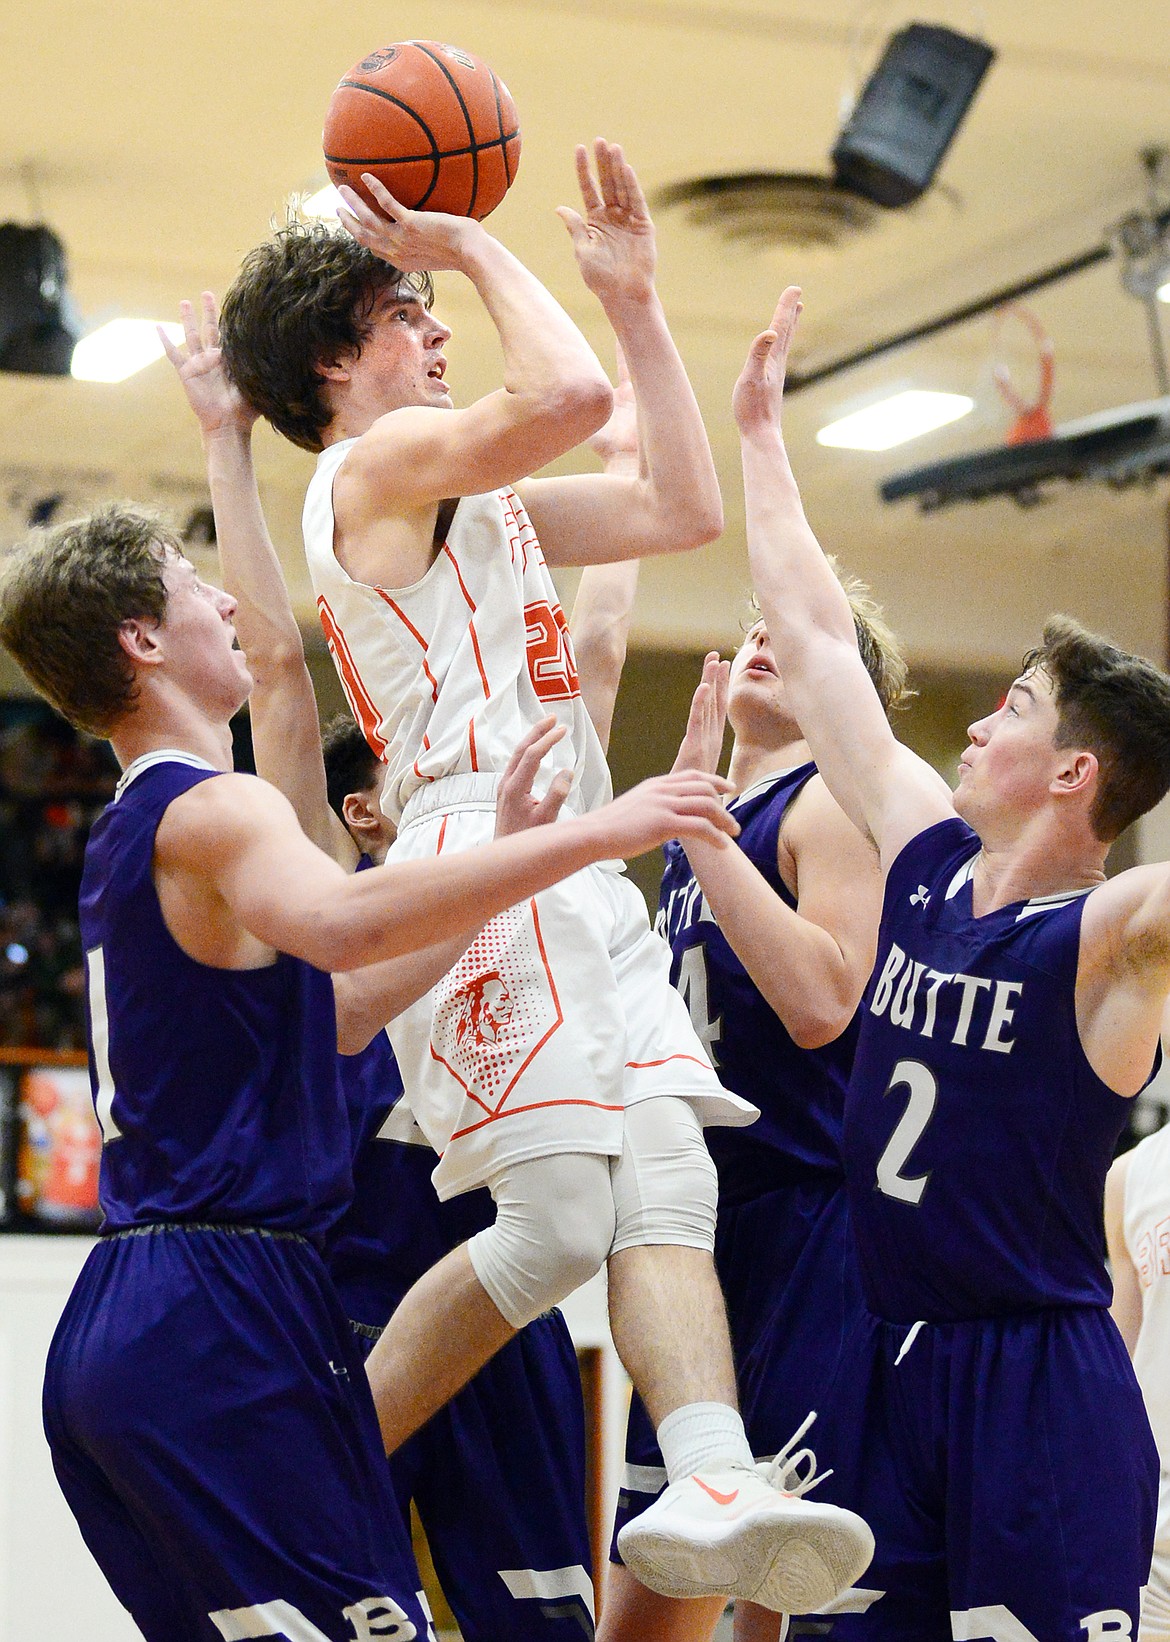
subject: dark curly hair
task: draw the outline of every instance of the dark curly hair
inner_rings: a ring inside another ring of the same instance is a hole
[[[370,314],[380,293],[404,288],[430,307],[434,288],[428,273],[403,273],[339,229],[323,223],[292,220],[247,255],[224,300],[220,323],[221,340],[229,373],[248,403],[280,433],[303,449],[318,453],[323,447],[322,434],[332,418],[319,368],[360,352],[370,333]]]

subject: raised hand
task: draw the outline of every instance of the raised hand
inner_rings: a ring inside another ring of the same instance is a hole
[[[721,846],[739,834],[739,826],[725,808],[723,799],[733,788],[724,778],[694,770],[677,770],[668,775],[649,778],[590,817],[607,831],[615,857],[641,854],[673,838],[696,839]]]
[[[553,776],[545,796],[539,800],[532,794],[532,784],[545,755],[567,734],[567,728],[550,715],[540,721],[521,739],[510,758],[501,779],[497,794],[495,837],[501,837],[555,820],[572,785],[572,773],[564,769]]]
[[[734,389],[732,399],[733,413],[741,435],[748,436],[775,431],[779,427],[787,361],[802,306],[800,288],[791,285],[782,293],[768,329],[755,338]]]
[[[637,474],[641,462],[636,397],[623,350],[617,345],[617,384],[614,391],[613,411],[607,423],[588,440],[589,447],[601,458],[607,472]]]
[[[594,144],[595,179],[586,147],[579,144],[576,150],[576,168],[585,211],[584,217],[570,207],[559,207],[557,213],[569,231],[582,276],[587,286],[603,301],[643,300],[653,289],[656,260],[655,230],[639,181],[619,146],[597,138]]]
[[[720,660],[718,652],[711,652],[705,657],[701,680],[694,693],[685,732],[673,770],[698,770],[714,774],[721,758],[726,718],[730,664]]]
[[[193,304],[185,299],[180,304],[180,318],[184,332],[184,342],[181,346],[174,344],[162,326],[157,327],[163,347],[177,374],[205,437],[223,431],[249,432],[258,415],[242,396],[228,375],[220,346],[217,302],[213,293],[205,290],[201,299],[201,322],[197,320]]]
[[[473,219],[435,212],[413,211],[402,205],[374,175],[364,172],[361,179],[382,209],[374,211],[349,185],[341,185],[339,191],[343,204],[337,211],[341,224],[359,243],[403,272],[462,270],[468,248],[484,231]]]

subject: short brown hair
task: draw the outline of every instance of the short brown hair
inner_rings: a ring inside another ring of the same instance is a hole
[[[161,624],[165,617],[167,596],[163,573],[167,547],[183,552],[178,536],[158,516],[133,506],[110,504],[91,515],[30,538],[16,549],[0,573],[0,639],[38,690],[75,726],[104,737],[132,707],[137,693],[133,666],[119,642],[119,629],[126,621],[140,617]]]
[[[1059,721],[1053,744],[1059,749],[1076,745],[1094,753],[1099,765],[1098,786],[1089,815],[1095,833],[1102,842],[1112,842],[1125,828],[1159,802],[1170,788],[1170,676],[1146,659],[1127,653],[1066,615],[1053,615],[1045,625],[1042,644],[1024,656],[1024,673],[1040,668],[1052,682]]]
[[[833,554],[826,554],[825,558],[843,588],[850,605],[859,652],[886,715],[905,707],[916,692],[908,686],[908,665],[900,642],[885,620],[882,607],[874,600],[867,584],[841,567]],[[753,592],[750,603],[754,621],[760,617],[758,600]]]
[[[290,219],[270,240],[251,250],[226,295],[220,321],[221,339],[229,374],[250,405],[292,443],[315,453],[323,448],[322,434],[332,418],[319,368],[360,352],[371,331],[370,316],[377,297],[384,291],[403,287],[429,307],[434,288],[428,273],[404,273],[366,249],[342,229]]]

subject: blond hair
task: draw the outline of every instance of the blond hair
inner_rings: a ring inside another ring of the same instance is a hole
[[[904,708],[916,693],[908,684],[909,668],[900,642],[884,618],[883,609],[873,597],[868,585],[851,572],[843,569],[833,555],[826,553],[825,558],[846,595],[852,614],[859,653],[887,715]],[[754,619],[758,619],[761,611],[754,592],[749,600]]]

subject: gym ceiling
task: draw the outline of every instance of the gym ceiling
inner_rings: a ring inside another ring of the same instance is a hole
[[[645,567],[634,636],[650,646],[696,647],[735,639],[746,581],[738,461],[728,396],[746,346],[787,281],[803,285],[802,363],[811,366],[1080,252],[1144,199],[1138,151],[1170,138],[1170,14],[1163,0],[994,0],[860,6],[853,0],[441,0],[392,6],[295,0],[123,0],[115,7],[45,0],[33,11],[10,4],[0,26],[7,87],[0,105],[0,220],[44,218],[66,242],[72,293],[88,325],[122,314],[174,318],[180,297],[223,287],[290,195],[324,182],[318,132],[333,83],[369,48],[409,36],[460,43],[488,60],[507,83],[520,110],[525,145],[517,183],[489,225],[539,274],[580,322],[607,362],[613,355],[600,310],[579,282],[555,205],[574,200],[572,144],[598,133],[623,142],[649,191],[698,175],[754,170],[826,171],[845,92],[865,79],[887,34],[915,19],[983,33],[999,53],[926,198],[829,249],[732,241],[673,210],[659,210],[660,289],[707,418],[724,488],[728,529],[720,543],[686,560]],[[1001,440],[1010,420],[991,375],[1002,357],[1025,392],[1035,379],[1035,351],[1022,326],[980,319],[807,391],[791,402],[786,431],[810,515],[823,543],[873,583],[918,662],[965,669],[1013,664],[1050,608],[1064,608],[1152,656],[1164,655],[1168,481],[1122,492],[1078,485],[1027,511],[1004,499],[929,515],[879,502],[876,484],[889,473]],[[183,523],[204,500],[198,435],[164,360],[119,385],[0,375],[0,541],[12,540],[35,504],[59,493],[65,509],[108,494],[161,502]],[[1108,263],[1037,295],[1028,304],[1055,343],[1057,421],[1157,395],[1142,312]],[[960,422],[882,455],[821,448],[814,435],[826,422],[905,386],[970,394],[977,408]],[[301,615],[313,621],[298,539],[299,505],[312,460],[263,429],[256,442],[264,498]],[[458,402],[496,385],[499,356],[490,325],[468,288],[448,276],[440,280],[438,309],[454,329],[449,377]]]

